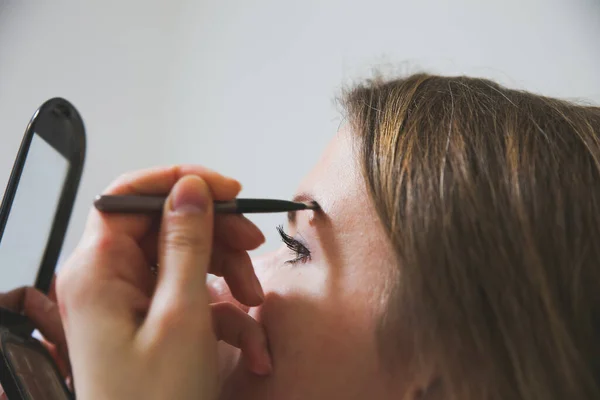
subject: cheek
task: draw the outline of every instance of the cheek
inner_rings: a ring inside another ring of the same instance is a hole
[[[266,331],[277,375],[284,379],[289,378],[299,382],[312,382],[316,385],[332,385],[368,370],[369,361],[375,354],[372,313],[365,310],[366,306],[360,296],[345,297],[343,289],[333,284],[332,277],[326,273],[327,269],[307,264],[294,266],[285,265],[257,270],[259,277],[265,291],[265,301],[262,306],[250,310],[250,314],[262,323]]]
[[[335,335],[330,329],[341,316],[335,313],[336,308],[340,310],[331,300],[326,290],[325,284],[327,277],[323,270],[310,265],[291,265],[282,263],[268,268],[257,269],[257,274],[265,292],[265,301],[262,306],[251,309],[250,314],[264,325],[270,342],[271,350],[274,356],[284,358],[295,356],[300,350],[306,351],[307,347],[312,348],[327,342]]]

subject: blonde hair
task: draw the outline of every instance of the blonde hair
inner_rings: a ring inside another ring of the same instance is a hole
[[[600,109],[504,88],[488,80],[463,77],[446,77],[418,74],[401,80],[372,80],[349,91],[344,99],[360,147],[360,160],[375,207],[399,258],[387,310],[380,323],[382,357],[392,364],[397,355],[389,346],[401,347],[398,337],[410,332],[408,343],[416,370],[435,364],[446,397],[460,399],[600,399]]]

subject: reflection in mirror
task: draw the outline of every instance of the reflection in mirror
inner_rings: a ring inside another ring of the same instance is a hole
[[[14,367],[14,372],[20,381],[24,390],[27,394],[29,399],[68,400],[69,397],[63,388],[60,377],[54,370],[52,366],[41,352],[29,345],[16,342],[6,343],[6,354],[10,359]]]
[[[38,271],[42,261],[69,166],[68,160],[41,137],[34,133],[27,155],[19,182],[0,243],[0,307],[14,309],[13,299],[19,297],[14,290],[26,286],[34,286],[37,278]]]

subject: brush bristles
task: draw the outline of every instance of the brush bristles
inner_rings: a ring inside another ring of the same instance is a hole
[[[320,208],[319,204],[315,201],[311,201],[309,202],[305,202],[306,209],[315,210],[320,210]]]

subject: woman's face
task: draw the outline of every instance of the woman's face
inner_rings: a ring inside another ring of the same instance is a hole
[[[385,369],[380,359],[376,336],[376,324],[383,310],[385,281],[393,265],[392,251],[370,201],[353,150],[349,131],[341,130],[328,147],[320,161],[300,185],[297,194],[299,200],[316,200],[322,208],[321,212],[302,211],[290,215],[286,233],[299,243],[292,241],[292,251],[284,243],[279,250],[255,260],[254,266],[265,293],[264,305],[249,310],[250,314],[264,325],[273,361],[273,374],[267,377],[257,376],[248,371],[241,362],[236,365],[225,385],[222,399],[352,399],[398,397],[403,385]]]

